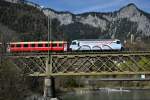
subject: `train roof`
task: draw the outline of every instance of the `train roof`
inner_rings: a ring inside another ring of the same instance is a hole
[[[37,44],[48,43],[67,43],[67,41],[32,41],[30,42],[10,42],[10,44],[32,44],[39,43]]]
[[[115,41],[119,40],[120,41],[119,39],[79,39],[76,41]]]

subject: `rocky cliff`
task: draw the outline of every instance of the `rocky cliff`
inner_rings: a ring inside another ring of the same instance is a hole
[[[102,39],[111,38],[117,38],[122,40],[123,41],[130,39],[133,35],[135,42],[136,40],[141,41],[150,41],[150,14],[145,12],[141,10],[134,4],[129,4],[123,7],[119,10],[114,12],[106,13],[94,12],[90,12],[79,14],[75,14],[68,12],[59,12],[49,8],[41,8],[41,6],[40,5],[29,2],[26,0],[21,0],[25,2],[23,3],[9,3],[0,1],[0,22],[3,26],[4,25],[18,33],[18,38],[21,40],[27,40],[25,41],[32,40],[46,40],[47,38],[47,16],[49,15],[52,20],[51,19],[51,24],[52,38],[55,40],[68,40],[70,41],[74,39],[88,39],[86,38],[95,39],[99,39],[104,38]]]
[[[69,38],[73,37],[78,38],[96,38],[94,37],[101,38],[120,38],[124,40],[129,38],[131,35],[132,33],[135,37],[136,38],[149,37],[150,35],[150,14],[147,13],[141,10],[134,4],[130,4],[126,6],[117,11],[109,13],[87,12],[89,13],[76,14],[76,15],[69,12],[58,12],[48,8],[43,9],[44,14],[48,16],[49,15],[51,19],[57,19],[58,22],[59,20],[59,30],[62,30],[64,34],[68,34]]]

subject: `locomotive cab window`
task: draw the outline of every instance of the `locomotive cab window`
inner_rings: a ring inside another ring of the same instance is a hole
[[[116,41],[117,44],[120,44],[120,41]]]
[[[72,45],[76,45],[76,42],[72,42]]]

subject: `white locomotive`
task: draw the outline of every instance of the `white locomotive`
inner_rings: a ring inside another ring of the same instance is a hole
[[[95,39],[96,40],[90,39],[86,39],[84,40],[73,40],[69,48],[73,51],[88,51],[86,50],[90,51],[88,50],[94,50],[92,51],[97,50],[95,51],[99,50],[103,51],[108,50],[120,50],[118,51],[123,50],[123,46],[120,41],[121,40],[115,39],[107,39],[103,40]]]

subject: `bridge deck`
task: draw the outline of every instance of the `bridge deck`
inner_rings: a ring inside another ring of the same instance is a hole
[[[150,81],[150,78],[144,78],[146,79],[142,78],[100,78],[96,79],[92,78],[93,79],[87,78],[89,79],[83,79],[87,81],[92,81],[96,82],[97,81]]]

